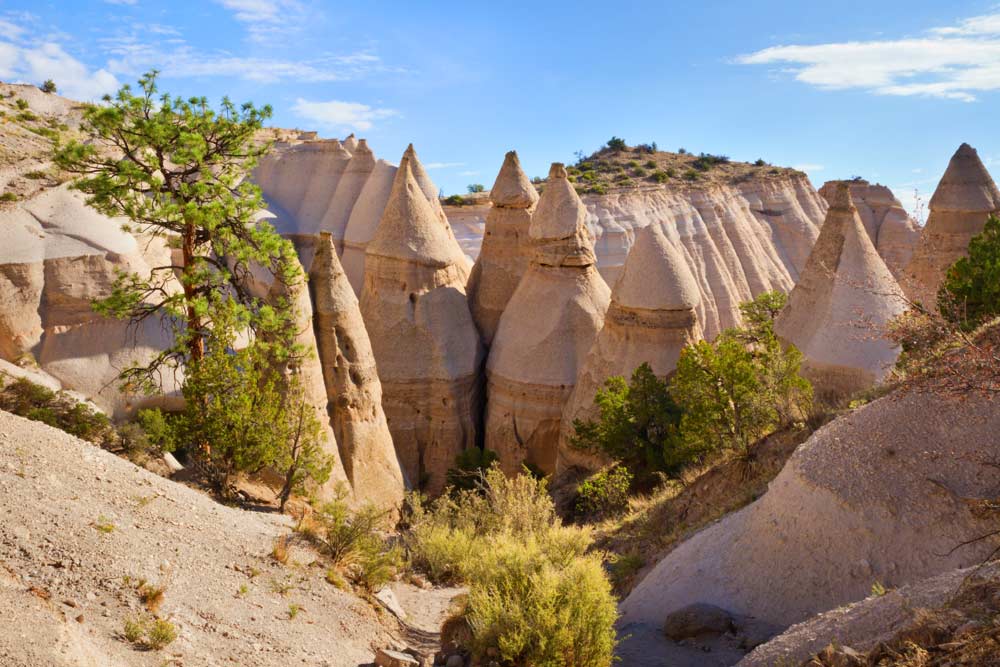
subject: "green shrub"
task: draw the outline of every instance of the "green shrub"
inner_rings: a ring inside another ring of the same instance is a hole
[[[177,446],[175,428],[167,414],[157,408],[152,409],[144,409],[137,411],[136,422],[143,432],[148,443],[161,452],[170,452],[175,451]]]
[[[641,167],[639,167],[634,169],[633,174],[634,176],[639,177],[644,177],[648,174],[647,173],[645,169]]]
[[[354,581],[367,592],[376,592],[393,579],[403,563],[403,557],[402,550],[398,547],[387,548],[381,540],[376,541],[372,540],[365,542],[358,559],[353,569]]]
[[[46,172],[36,170],[34,171],[30,171],[24,174],[24,177],[29,179],[38,180],[44,179],[48,177],[48,173],[47,175]]]
[[[700,178],[699,173],[693,169],[689,169],[684,172],[683,179],[690,181],[695,181]]]
[[[676,169],[672,167],[668,167],[666,170],[666,173],[668,177],[672,178],[676,177],[677,173]]]
[[[600,195],[604,195],[608,193],[607,187],[601,184],[597,184],[590,187],[587,192],[594,194]]]
[[[613,151],[624,151],[628,149],[628,147],[624,139],[620,138],[614,135],[606,144],[609,149]]]
[[[754,162],[754,166],[759,167],[767,166],[768,163],[761,158],[759,158]]]
[[[320,534],[324,550],[334,565],[349,565],[358,560],[363,554],[364,550],[370,548],[373,541],[379,539],[375,533],[384,527],[387,514],[373,505],[364,505],[356,511],[352,512],[344,500],[344,494],[340,493],[337,498],[323,505],[315,517],[321,525]]]
[[[945,319],[965,331],[971,331],[987,320],[1000,315],[1000,217],[990,214],[981,233],[971,239],[968,249],[968,255],[957,260],[948,270],[937,297],[938,308]]]
[[[633,169],[637,168],[641,165],[638,161],[634,160],[631,160],[627,162],[627,166]]]
[[[485,191],[485,186],[482,184],[469,184],[467,187],[467,191],[471,194],[481,193]]]
[[[656,169],[658,166],[655,160],[649,160],[645,163],[645,167],[649,169]]]
[[[465,203],[465,199],[460,195],[456,194],[448,197],[444,199],[443,203],[446,205],[455,206],[463,206]]]
[[[57,87],[55,83],[52,79],[46,79],[40,88],[41,91],[47,93],[53,93],[57,92]]]
[[[724,164],[729,162],[728,156],[722,155],[714,155],[705,153],[701,153],[697,159],[692,164],[693,167],[699,171],[706,171],[717,165]]]
[[[477,488],[480,484],[484,474],[499,458],[495,451],[474,447],[469,447],[456,456],[455,465],[446,472],[446,482],[451,488],[456,490]]]
[[[30,111],[22,111],[16,115],[16,119],[23,122],[33,122],[38,120],[38,116]],[[41,128],[29,128],[33,131]]]
[[[620,514],[628,509],[629,492],[633,477],[626,467],[619,465],[614,465],[591,476],[577,487],[576,512],[581,516],[591,518],[598,518]]]
[[[671,395],[668,382],[656,376],[648,364],[644,363],[635,369],[628,384],[622,376],[614,376],[605,381],[605,387],[597,392],[594,400],[600,416],[596,421],[575,420],[570,442],[573,447],[607,457],[619,462],[644,484],[657,472],[676,475],[685,467],[702,456],[704,449],[690,446],[680,435],[682,412]]]
[[[112,424],[107,416],[95,410],[87,404],[79,402],[63,392],[54,392],[23,378],[19,378],[0,386],[0,408],[14,414],[58,428],[80,438],[105,447],[114,447],[117,443],[118,437]],[[0,376],[1,382],[4,376]]]
[[[659,170],[654,172],[651,176],[652,180],[658,183],[662,183],[666,182],[670,178],[667,172],[662,170]]]
[[[0,202],[8,203],[18,201],[18,194],[11,192],[4,192],[0,197]]]
[[[174,641],[177,637],[177,631],[173,623],[164,619],[158,619],[147,616],[132,617],[124,621],[123,636],[129,642],[150,650],[160,650]]]
[[[19,110],[24,111],[28,109],[29,105],[27,101],[19,98],[14,102]]]
[[[593,541],[588,530],[561,525],[544,481],[522,474],[508,479],[495,465],[484,476],[482,489],[439,497],[429,509],[417,497],[410,500],[410,530],[406,537],[413,564],[425,570],[433,580],[467,584],[469,591],[466,604],[447,624],[464,626],[469,632],[460,634],[462,644],[478,662],[491,655],[505,665],[539,665],[569,667],[607,667],[611,663],[615,642],[616,604],[599,557],[585,554]]]

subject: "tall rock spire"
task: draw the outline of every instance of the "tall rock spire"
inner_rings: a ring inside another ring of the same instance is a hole
[[[320,431],[324,452],[334,457],[334,466],[329,480],[320,490],[320,498],[333,498],[339,486],[349,482],[327,408],[328,402],[322,367],[317,349],[317,344],[312,324],[313,312],[308,289],[304,279],[293,285],[286,285],[282,280],[275,280],[268,293],[268,301],[272,303],[283,301],[294,309],[296,333],[295,342],[305,350],[305,355],[287,368],[285,372],[297,375],[303,392],[303,398],[307,406],[314,411],[321,426]]]
[[[595,394],[611,376],[630,377],[636,368],[647,362],[655,375],[662,377],[671,374],[684,347],[702,338],[702,332],[695,313],[701,299],[697,283],[680,251],[671,245],[658,225],[651,225],[638,230],[621,275],[611,292],[611,303],[604,320],[604,325],[589,352],[577,377],[576,385],[567,401],[562,414],[561,437],[557,469],[562,470],[574,465],[594,468],[595,459],[570,447],[574,419],[589,420],[599,416],[594,403]]]
[[[490,193],[491,208],[486,219],[482,247],[469,279],[468,288],[471,309],[484,342],[488,347],[492,343],[501,315],[527,268],[529,261],[528,228],[539,197],[534,187],[522,169],[516,151],[509,151],[506,156]]]
[[[935,307],[937,293],[948,267],[966,254],[970,239],[982,232],[985,222],[991,213],[1000,212],[1000,192],[973,147],[963,143],[953,156],[929,203],[929,216],[912,259],[906,269],[903,284],[909,296],[929,307]]]
[[[576,381],[577,374],[602,325],[610,300],[610,290],[597,271],[590,235],[585,225],[586,209],[570,183],[563,165],[553,163],[549,179],[530,222],[531,262],[500,318],[487,364],[488,398],[486,425],[486,447],[498,453],[503,469],[513,473],[525,461],[547,472],[555,471],[563,406]]]
[[[337,187],[317,231],[330,232],[339,253],[342,249],[345,230],[355,205],[366,183],[376,166],[376,160],[366,141],[362,138],[351,152],[352,156],[338,182]]]
[[[799,348],[805,358],[803,373],[813,381],[818,393],[840,397],[868,387],[884,378],[897,358],[899,350],[884,336],[887,323],[906,309],[900,288],[876,250],[853,203],[847,183],[839,183],[830,201],[830,207],[816,243],[797,284],[790,294],[785,308],[776,320],[775,330],[779,337]]]
[[[445,474],[460,451],[476,445],[481,394],[480,368],[483,354],[480,340],[470,313],[465,292],[465,272],[460,264],[464,257],[447,224],[439,218],[414,177],[408,159],[399,167],[377,231],[366,249],[364,283],[360,307],[370,337],[383,389],[383,405],[398,455],[408,478],[434,494],[444,488]]]
[[[341,257],[341,262],[345,273],[356,295],[360,295],[363,283],[366,247],[374,236],[390,193],[398,168],[383,160],[378,160],[372,172],[360,193],[351,213],[344,232]]]
[[[310,272],[310,285],[315,312],[313,321],[329,406],[332,427],[338,443],[346,474],[359,501],[373,503],[379,506],[397,508],[401,505],[405,486],[402,473],[382,406],[382,390],[370,341],[363,322],[357,298],[341,266],[329,233],[323,233],[318,243]]]

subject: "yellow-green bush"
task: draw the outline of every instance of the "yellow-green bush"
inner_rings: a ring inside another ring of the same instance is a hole
[[[428,508],[414,501],[407,543],[413,565],[425,571],[434,581],[467,584],[470,593],[459,615],[469,628],[466,648],[477,658],[494,654],[504,665],[531,665],[535,667],[607,667],[611,664],[615,642],[616,603],[599,557],[586,554],[592,540],[589,529],[561,525],[544,482],[524,474],[509,479],[495,466],[485,474],[479,489],[442,497]]]

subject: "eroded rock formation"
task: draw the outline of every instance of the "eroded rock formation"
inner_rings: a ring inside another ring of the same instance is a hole
[[[954,569],[978,564],[998,546],[994,538],[955,548],[973,538],[996,531],[991,518],[971,512],[964,499],[987,499],[995,496],[995,477],[983,474],[981,443],[991,441],[1000,426],[1000,415],[994,398],[971,394],[953,401],[935,392],[901,391],[873,402],[824,426],[799,446],[761,499],[696,533],[667,554],[621,604],[623,621],[660,627],[667,614],[698,601],[784,627],[869,595],[874,581],[891,589]]]
[[[887,323],[906,309],[902,291],[876,250],[853,203],[848,183],[840,182],[830,200],[830,207],[819,237],[799,280],[789,296],[787,305],[775,322],[775,330],[779,337],[795,345],[804,354],[803,374],[810,378],[819,392],[842,396],[870,386],[884,378],[897,358],[899,349],[884,336]]]
[[[395,166],[383,160],[378,160],[356,201],[344,231],[341,255],[341,261],[345,273],[356,295],[360,294],[363,284],[365,261],[365,249],[373,237],[383,213],[397,170]]]
[[[555,470],[563,405],[572,390],[579,370],[603,323],[611,292],[597,270],[590,233],[586,226],[586,209],[569,181],[563,164],[552,164],[549,181],[533,215],[529,229],[531,263],[502,314],[487,363],[488,399],[486,418],[486,447],[496,452],[505,471],[516,472],[524,461],[550,473]]]
[[[505,159],[490,193],[492,207],[487,215],[481,249],[469,279],[468,288],[471,309],[484,342],[488,347],[492,342],[502,313],[528,267],[530,252],[528,238],[528,230],[538,197],[537,192],[521,168],[516,151],[506,153]]]
[[[573,465],[592,467],[594,458],[582,454],[570,446],[574,419],[591,420],[600,416],[593,401],[597,392],[611,376],[624,376],[627,380],[638,366],[647,362],[658,377],[668,376],[675,368],[682,349],[703,337],[695,313],[701,297],[695,280],[679,251],[672,246],[658,226],[648,226],[638,230],[622,274],[611,292],[611,302],[604,319],[604,323],[577,376],[576,384],[562,412],[561,435],[557,468],[561,470]]]
[[[889,269],[898,280],[903,270],[909,262],[920,235],[920,226],[905,210],[889,188],[880,184],[873,184],[861,179],[847,181],[852,199],[865,228],[875,247]],[[829,181],[820,188],[819,193],[829,204],[835,195],[837,186],[842,181]]]
[[[964,142],[953,156],[929,203],[929,215],[911,261],[906,269],[903,284],[908,296],[931,308],[935,305],[937,293],[948,267],[967,252],[969,240],[981,232],[989,215],[1000,211],[1000,192],[974,149]]]
[[[361,316],[359,303],[337,257],[332,239],[328,233],[321,236],[310,271],[310,285],[314,306],[314,330],[323,372],[330,416],[346,474],[354,490],[355,498],[362,502],[371,502],[383,507],[398,507],[402,502],[405,483],[382,406],[382,390],[370,341]]]
[[[303,402],[306,408],[312,410],[320,426],[320,439],[324,452],[334,460],[330,478],[320,491],[319,497],[328,499],[335,496],[338,486],[349,485],[328,410],[328,401],[323,371],[313,327],[313,310],[305,277],[294,285],[287,285],[281,280],[274,280],[266,299],[273,304],[285,303],[294,310],[295,318],[294,323],[296,332],[295,343],[303,349],[304,354],[286,367],[285,372],[296,377],[301,388]]]
[[[445,474],[460,451],[476,444],[481,396],[480,366],[484,352],[468,307],[465,289],[467,274],[464,255],[444,221],[436,214],[413,175],[409,160],[405,156],[398,170],[388,202],[376,233],[366,249],[364,286],[361,298],[361,311],[369,334],[383,390],[383,405],[399,458],[408,479],[434,493],[443,487]]]

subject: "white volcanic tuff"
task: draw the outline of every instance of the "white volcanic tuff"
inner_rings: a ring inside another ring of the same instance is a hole
[[[911,298],[930,306],[935,304],[938,290],[948,267],[958,259],[966,255],[970,239],[982,232],[985,222],[991,213],[1000,213],[1000,192],[973,147],[963,143],[953,156],[929,203],[929,215],[911,261],[905,271],[904,287]]]
[[[105,217],[85,205],[83,197],[65,185],[42,190],[21,204],[0,211],[0,219],[9,236],[0,254],[0,356],[12,361],[26,354],[33,355],[43,370],[59,380],[66,388],[78,391],[115,416],[123,416],[132,406],[118,389],[116,379],[119,371],[137,363],[143,363],[170,344],[170,335],[154,319],[131,331],[126,323],[102,318],[92,311],[91,301],[109,294],[118,270],[148,275],[150,267],[170,264],[170,252],[162,241],[154,239],[138,243],[134,237],[121,230],[121,221]],[[168,377],[167,394],[176,389]],[[178,284],[170,283],[167,289],[179,289]]]
[[[319,490],[319,497],[326,500],[333,499],[341,486],[350,486],[328,411],[328,401],[323,369],[318,352],[317,342],[313,327],[313,310],[308,287],[304,278],[296,284],[290,286],[279,280],[274,281],[268,294],[268,301],[275,304],[283,301],[294,309],[296,336],[295,341],[304,351],[303,357],[284,369],[287,374],[296,375],[301,386],[303,400],[308,409],[312,410],[320,426],[320,437],[324,453],[332,457],[334,462],[329,481]]]
[[[703,337],[695,312],[701,297],[694,278],[680,253],[666,238],[659,226],[648,226],[635,231],[635,241],[620,277],[611,292],[611,302],[604,319],[604,323],[577,376],[575,386],[563,409],[557,468],[563,470],[572,465],[594,467],[597,462],[594,457],[579,452],[570,446],[574,419],[589,420],[598,417],[593,398],[610,376],[629,377],[638,366],[647,362],[656,376],[664,377],[673,372],[683,348]]]
[[[319,233],[321,223],[339,182],[351,158],[351,154],[335,139],[323,142],[324,150],[322,157],[317,161],[311,174],[305,174],[308,184],[302,196],[301,204],[297,209],[295,215],[302,233],[315,234]]]
[[[382,406],[382,390],[370,341],[362,319],[358,301],[337,257],[331,237],[326,233],[317,244],[315,258],[310,271],[310,284],[314,305],[314,326],[332,422],[346,473],[351,482],[355,498],[361,502],[370,502],[382,507],[398,508],[402,503],[405,483]]]
[[[667,554],[622,603],[623,623],[636,622],[660,626],[667,614],[694,602],[704,602],[784,627],[824,611],[869,596],[873,581],[893,588],[958,568],[978,564],[996,547],[996,541],[985,540],[955,551],[954,546],[995,529],[985,517],[978,517],[956,498],[990,498],[995,494],[995,477],[984,474],[980,461],[983,442],[991,441],[1000,426],[996,400],[972,394],[961,401],[950,401],[932,392],[896,392],[825,425],[797,449],[761,499],[700,531]]]
[[[487,214],[481,250],[469,278],[468,287],[470,307],[484,342],[488,347],[492,342],[502,313],[529,265],[530,247],[528,231],[538,197],[537,192],[521,168],[516,152],[511,150],[507,154],[490,193],[491,208]]]
[[[841,181],[837,186],[822,230],[799,281],[790,294],[787,305],[776,320],[775,331],[784,340],[796,345],[806,358],[804,373],[812,379],[818,390],[844,395],[882,381],[899,354],[898,348],[885,337],[885,326],[907,308],[901,290],[872,243],[853,204],[848,184]]]
[[[790,290],[806,261],[826,211],[826,204],[803,175],[785,178],[763,179],[732,185],[689,185],[634,189],[601,196],[585,195],[583,199],[588,209],[587,224],[596,236],[594,244],[599,270],[610,285],[618,278],[632,242],[634,230],[652,224],[661,226],[668,238],[681,250],[698,284],[702,299],[698,309],[698,317],[707,338],[713,338],[722,329],[740,323],[739,304],[771,289]],[[450,207],[448,211],[454,224],[468,228],[473,211],[468,207]]]
[[[422,481],[431,493],[442,490],[445,473],[459,452],[476,444],[482,348],[466,299],[464,257],[446,223],[438,217],[413,176],[408,159],[403,158],[376,234],[366,248],[364,289],[361,298],[361,310],[370,338],[383,390],[383,405],[398,455],[409,480]]]
[[[376,159],[363,138],[354,150],[342,176],[339,181],[326,213],[320,224],[320,231],[330,232],[339,251],[341,251],[344,233],[352,212],[353,208],[376,164]]]
[[[578,372],[600,328],[610,301],[610,291],[595,267],[590,235],[584,223],[585,208],[569,182],[562,164],[554,164],[545,190],[532,217],[529,233],[532,254],[531,263],[502,314],[487,363],[488,399],[486,418],[486,447],[496,452],[505,471],[515,472],[525,460],[549,473],[555,470],[563,405],[575,383]]]
[[[899,201],[888,187],[858,179],[848,181],[851,196],[863,223],[876,249],[894,276],[898,279],[911,257],[920,235],[920,227],[906,212]],[[834,195],[839,181],[829,181],[820,188],[819,193],[829,203]]]
[[[352,211],[343,235],[341,264],[356,295],[360,295],[364,283],[365,249],[374,236],[386,204],[398,168],[383,160],[378,160],[360,193]]]

